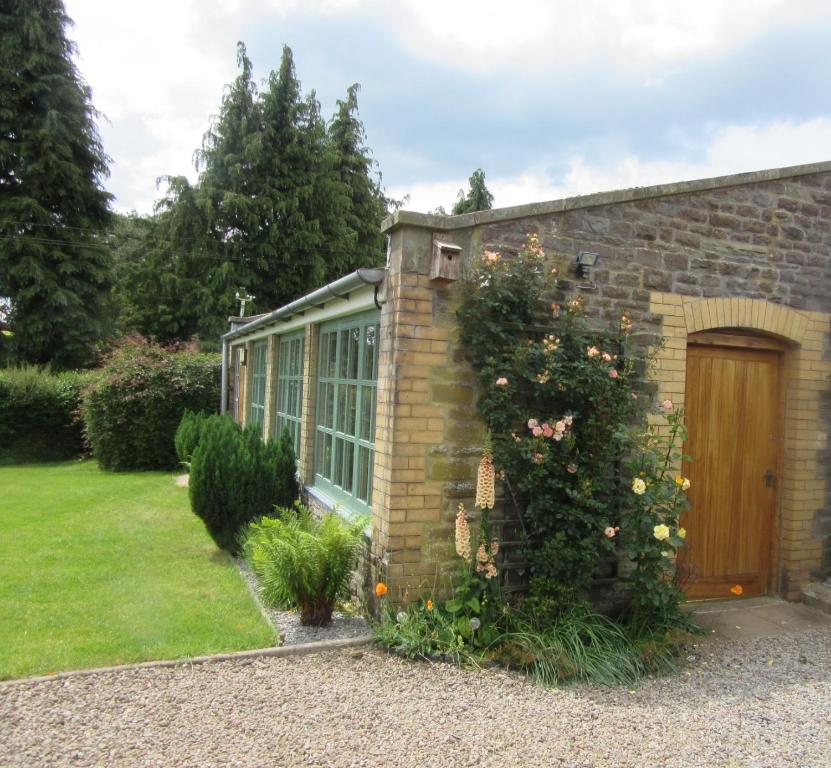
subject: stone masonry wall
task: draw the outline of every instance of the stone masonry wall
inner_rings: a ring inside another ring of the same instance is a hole
[[[588,314],[602,321],[627,310],[642,334],[632,340],[646,348],[662,335],[662,317],[650,312],[650,298],[655,292],[691,297],[738,297],[763,300],[803,311],[831,313],[831,172],[809,176],[602,205],[444,230],[438,217],[423,225],[405,224],[391,227],[392,249],[389,294],[382,318],[382,346],[379,385],[379,422],[385,417],[388,431],[376,445],[376,556],[385,562],[390,583],[402,591],[425,590],[453,567],[453,520],[458,502],[464,500],[470,511],[483,432],[475,408],[476,393],[472,374],[459,347],[455,313],[461,285],[435,286],[429,279],[432,235],[461,246],[467,260],[487,248],[508,253],[520,249],[528,233],[536,233],[560,270],[562,296],[577,291],[584,296]],[[592,285],[577,278],[574,263],[582,250],[600,254]],[[826,536],[831,506],[831,495],[812,501],[815,536]],[[818,462],[826,490],[831,494],[831,470],[825,453]],[[828,406],[823,412],[825,434],[830,430]],[[826,543],[825,569],[831,557]],[[818,454],[827,448],[817,443]]]

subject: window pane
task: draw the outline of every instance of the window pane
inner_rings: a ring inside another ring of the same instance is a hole
[[[359,447],[358,462],[358,472],[357,495],[359,499],[366,501],[368,493],[369,469],[369,450],[364,446]]]
[[[339,355],[340,357],[337,376],[340,378],[347,378],[348,364],[348,355],[350,350],[349,343],[349,330],[342,330],[339,334]]]
[[[349,330],[349,361],[347,378],[354,380],[358,378],[358,369],[361,340],[361,328],[359,326]]]
[[[325,412],[324,425],[331,429],[335,429],[335,385],[330,383],[325,385]]]
[[[323,439],[322,473],[326,478],[331,478],[332,439],[332,436],[328,434],[324,434]]]
[[[343,474],[342,470],[344,443],[343,439],[335,438],[335,458],[334,475],[332,479],[335,485],[342,485],[342,478]]]
[[[376,340],[376,325],[369,325],[365,328],[364,339],[364,355],[362,377],[365,380],[371,380],[376,378],[374,371],[375,351],[377,347]]]
[[[343,464],[343,479],[342,486],[345,491],[353,493],[353,470],[354,448],[354,444],[351,442],[344,441]]]
[[[329,334],[328,356],[325,375],[329,378],[334,378],[337,374],[337,335],[334,333]]]
[[[369,450],[369,452],[367,482],[367,492],[365,500],[367,504],[370,504],[372,499],[372,491],[373,487],[372,482],[374,455],[374,450]]]
[[[344,406],[344,417],[342,421],[342,425],[341,431],[347,434],[355,436],[356,415],[357,403],[356,404],[357,392],[357,386],[349,384],[342,387],[345,391]]]
[[[374,410],[374,387],[362,386],[361,418],[360,439],[368,441],[373,441],[373,426],[372,422]]]

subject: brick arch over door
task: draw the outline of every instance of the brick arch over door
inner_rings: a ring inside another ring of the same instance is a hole
[[[814,535],[814,521],[826,502],[826,476],[822,457],[828,442],[828,425],[821,422],[821,398],[830,388],[831,360],[826,359],[823,350],[831,325],[831,315],[815,312],[803,312],[765,301],[739,298],[716,298],[700,299],[653,291],[649,310],[662,318],[663,346],[656,351],[656,364],[651,377],[658,384],[658,400],[669,398],[683,407],[685,396],[687,341],[690,334],[723,328],[740,329],[751,333],[771,335],[788,342],[784,362],[785,374],[785,431],[783,471],[778,515],[779,569],[775,590],[788,599],[798,599],[802,589],[821,568],[822,540]]]

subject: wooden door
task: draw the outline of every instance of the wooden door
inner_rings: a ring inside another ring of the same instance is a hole
[[[693,458],[683,467],[692,484],[688,494],[691,508],[681,521],[687,532],[687,545],[679,555],[679,574],[689,599],[726,597],[739,593],[746,596],[768,594],[771,584],[781,433],[780,373],[781,353],[773,350],[710,345],[688,345],[686,396],[686,418],[689,434],[684,452]]]

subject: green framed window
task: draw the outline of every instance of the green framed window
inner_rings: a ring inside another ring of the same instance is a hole
[[[251,392],[249,400],[249,423],[258,424],[261,428],[264,424],[266,383],[267,355],[267,340],[254,342],[252,349],[252,354]]]
[[[277,396],[275,413],[274,432],[275,438],[279,438],[284,428],[288,429],[294,444],[295,455],[299,456],[302,410],[304,343],[304,332],[281,337],[279,346],[277,376]]]
[[[353,506],[355,501],[367,506],[371,503],[379,337],[379,316],[377,311],[341,319],[321,326],[319,351],[316,432],[315,484],[337,500]]]

